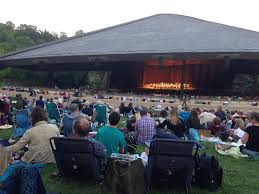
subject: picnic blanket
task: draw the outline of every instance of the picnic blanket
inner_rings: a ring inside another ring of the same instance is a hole
[[[228,156],[236,158],[248,158],[248,155],[243,154],[240,152],[240,148],[238,147],[233,147],[226,145],[220,144],[216,144],[215,146],[215,150],[220,154],[226,156]]]

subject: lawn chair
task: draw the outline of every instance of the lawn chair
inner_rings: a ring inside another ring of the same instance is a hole
[[[107,107],[105,105],[99,104],[95,106],[95,110],[97,114],[96,118],[96,122],[98,122],[98,124],[104,124],[104,126],[107,122]]]
[[[63,119],[63,132],[65,137],[71,137],[72,135],[72,129],[73,123],[75,118],[73,118],[67,114],[64,114]]]
[[[46,104],[46,108],[48,113],[49,122],[53,124],[57,124],[57,125],[61,126],[62,122],[62,116],[57,105],[55,103],[51,102],[50,102]]]
[[[13,113],[15,128],[13,129],[12,138],[17,138],[23,136],[23,135],[26,131],[28,129],[32,127],[31,124],[31,120],[30,111],[27,109],[18,110],[14,108],[13,109]]]
[[[97,158],[94,154],[94,146],[93,142],[89,141],[86,139],[76,139],[60,137],[54,137],[50,139],[51,148],[54,154],[57,166],[59,172],[59,176],[64,177],[70,177],[82,179],[92,179],[97,182],[100,181],[100,172],[98,166],[98,162]]]
[[[149,188],[151,185],[162,184],[167,184],[168,187],[174,183],[178,185],[184,184],[186,193],[188,193],[191,186],[192,180],[192,176],[195,162],[195,158],[197,154],[198,150],[197,144],[193,141],[188,141],[165,139],[154,139],[151,143],[148,161],[147,174],[147,184]],[[196,144],[196,151],[193,156],[193,149]]]

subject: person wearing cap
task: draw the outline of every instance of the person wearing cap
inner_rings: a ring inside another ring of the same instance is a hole
[[[259,159],[259,113],[256,112],[252,112],[250,116],[252,126],[250,126],[245,129],[245,133],[242,139],[242,143],[247,145],[245,147],[241,147],[241,153],[245,154],[249,156],[254,159]]]

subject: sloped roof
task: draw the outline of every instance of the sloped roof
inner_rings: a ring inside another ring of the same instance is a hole
[[[29,48],[21,51],[10,53],[0,57],[0,63],[4,64],[4,61],[9,61],[25,59],[72,56],[124,55],[135,54],[143,54],[166,53],[170,54],[175,53],[254,53],[259,54],[259,32],[252,31],[198,19],[186,16],[171,14],[159,14],[119,25],[84,34],[83,36],[69,38]]]

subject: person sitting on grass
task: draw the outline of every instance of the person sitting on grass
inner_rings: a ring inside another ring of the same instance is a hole
[[[221,133],[225,131],[225,127],[222,123],[220,118],[219,117],[215,117],[212,122],[212,123],[208,125],[208,130],[211,131],[211,135],[215,136],[216,135]]]
[[[71,118],[82,117],[86,118],[86,119],[90,120],[90,117],[85,114],[81,113],[79,107],[79,105],[75,103],[73,103],[69,105],[70,115]]]
[[[126,145],[124,134],[118,129],[117,128],[118,123],[119,125],[120,118],[120,114],[116,112],[112,112],[109,117],[109,126],[105,126],[99,129],[97,134],[96,136],[96,140],[100,141],[106,148],[107,155],[109,156],[113,153],[124,153],[124,152]]]
[[[178,113],[177,108],[172,108],[172,111],[170,113],[169,119],[165,120],[159,127],[162,129],[166,127],[168,129],[174,133],[178,138],[184,138],[185,136],[184,137],[185,128],[184,121],[179,117]]]
[[[160,112],[160,117],[156,120],[156,124],[159,128],[159,125],[163,123],[166,119],[168,115],[167,111],[164,109]]]
[[[43,96],[40,96],[38,100],[36,100],[36,106],[42,107],[44,109],[45,104],[43,100]]]
[[[52,152],[51,147],[49,142],[50,138],[54,137],[59,136],[59,130],[57,126],[52,124],[48,124],[47,120],[48,120],[47,116],[44,110],[40,107],[36,106],[33,110],[31,115],[33,128],[29,129],[28,129],[18,142],[16,144],[6,147],[7,150],[14,153],[18,153],[21,150],[25,148],[25,146],[28,146],[28,149],[24,154],[21,159],[23,162],[30,163],[55,163],[55,160]]]
[[[137,140],[139,145],[145,145],[151,141],[156,132],[156,125],[154,119],[153,119],[149,116],[148,115],[148,109],[146,108],[142,108],[140,112],[141,119],[137,121],[135,125],[136,137]]]
[[[72,137],[78,139],[86,139],[93,143],[94,149],[94,155],[97,156],[97,157],[100,169],[102,164],[105,160],[106,158],[105,148],[103,144],[88,136],[91,129],[90,124],[90,123],[87,119],[82,117],[79,117],[75,119],[73,123],[73,132]]]
[[[251,124],[253,124],[245,129],[245,133],[242,139],[242,143],[247,145],[245,147],[241,148],[241,151],[242,153],[247,155],[254,159],[259,159],[259,113],[255,112],[254,112],[250,114]]]

